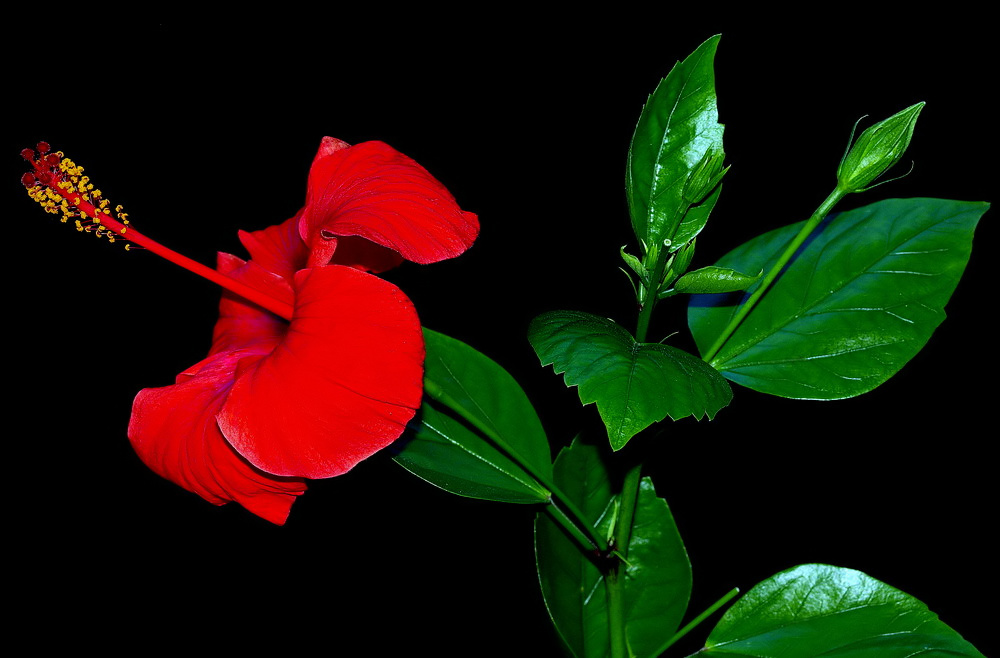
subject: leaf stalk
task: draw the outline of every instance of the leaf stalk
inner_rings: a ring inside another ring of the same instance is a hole
[[[498,433],[445,391],[440,385],[425,376],[424,383],[425,394],[453,411],[479,431],[549,492],[551,507],[559,507],[558,511],[552,513],[552,518],[569,532],[574,537],[602,552],[608,551],[608,543],[577,507],[556,485],[551,478],[536,469],[533,465],[518,454]]]
[[[739,594],[739,588],[733,588],[718,600],[680,629],[652,655],[659,655],[663,653],[671,646],[700,624],[719,609]]]

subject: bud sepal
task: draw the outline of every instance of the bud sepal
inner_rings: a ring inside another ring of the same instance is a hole
[[[886,119],[867,128],[845,154],[837,168],[838,188],[847,193],[862,192],[868,189],[873,182],[899,161],[908,147],[913,134],[916,121],[925,104],[921,102],[909,107]]]

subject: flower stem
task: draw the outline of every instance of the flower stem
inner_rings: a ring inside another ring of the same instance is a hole
[[[836,204],[849,193],[843,190],[838,186],[821,204],[806,222],[798,233],[788,244],[779,258],[770,269],[757,287],[747,300],[741,305],[726,327],[713,344],[703,356],[703,360],[711,364],[714,358],[778,276],[804,242],[820,223],[832,210]]]
[[[570,534],[601,552],[607,551],[608,543],[587,519],[580,509],[558,488],[550,477],[537,469],[528,461],[523,458],[491,427],[443,390],[441,386],[425,376],[424,389],[428,396],[449,408],[482,433],[497,447],[529,474],[536,482],[547,490],[550,496],[550,505],[559,507],[557,511],[552,513],[552,518],[565,527]]]

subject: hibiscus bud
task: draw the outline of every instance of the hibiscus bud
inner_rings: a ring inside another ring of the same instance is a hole
[[[862,192],[871,183],[899,161],[910,143],[917,118],[925,103],[920,102],[866,129],[845,155],[837,169],[838,185],[841,190],[848,192]]]
[[[716,152],[707,152],[693,170],[685,183],[682,194],[685,201],[693,205],[701,202],[718,184],[730,167],[723,168],[725,153],[720,150]]]

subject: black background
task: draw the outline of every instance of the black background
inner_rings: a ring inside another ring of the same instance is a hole
[[[623,191],[624,156],[642,103],[671,65],[718,31],[717,86],[731,172],[711,222],[700,239],[695,266],[706,265],[756,233],[807,217],[834,185],[833,171],[857,117],[883,118],[915,102],[927,100],[909,155],[917,164],[909,177],[843,202],[844,209],[895,195],[990,200],[995,196],[995,70],[985,16],[949,12],[923,18],[873,13],[841,21],[763,12],[745,16],[609,15],[575,16],[488,12],[477,18],[423,13],[227,20],[162,13],[151,21],[68,23],[16,19],[9,22],[6,105],[18,115],[7,131],[7,330],[9,427],[7,436],[9,570],[28,579],[13,590],[19,628],[49,627],[37,640],[54,647],[198,646],[218,651],[296,649],[343,653],[362,643],[372,655],[559,655],[533,572],[532,509],[458,498],[434,489],[379,454],[340,478],[312,483],[283,528],[270,525],[235,505],[216,508],[146,470],[124,436],[133,395],[142,387],[165,385],[206,353],[219,293],[212,286],[166,262],[79,235],[40,212],[20,191],[18,150],[44,138],[76,160],[147,235],[209,264],[218,250],[241,254],[236,229],[259,229],[290,217],[302,203],[309,164],[321,137],[386,141],[430,169],[483,224],[478,244],[458,260],[431,266],[405,266],[388,275],[414,299],[425,325],[464,340],[497,360],[523,384],[557,448],[579,431],[600,433],[598,416],[536,360],[524,336],[529,319],[546,309],[575,308],[634,323],[629,287],[618,270],[618,246],[632,242]],[[639,438],[651,452],[648,470],[674,511],[694,567],[693,611],[700,611],[734,585],[745,589],[779,570],[814,560],[860,569],[920,598],[989,656],[996,644],[988,620],[995,569],[996,495],[990,384],[994,334],[985,314],[995,233],[992,212],[983,219],[967,274],[929,346],[885,386],[856,400],[825,403],[785,401],[737,388],[734,402],[711,423],[686,420]],[[682,309],[662,310],[652,334],[688,348]],[[684,646],[696,650],[711,623]]]

